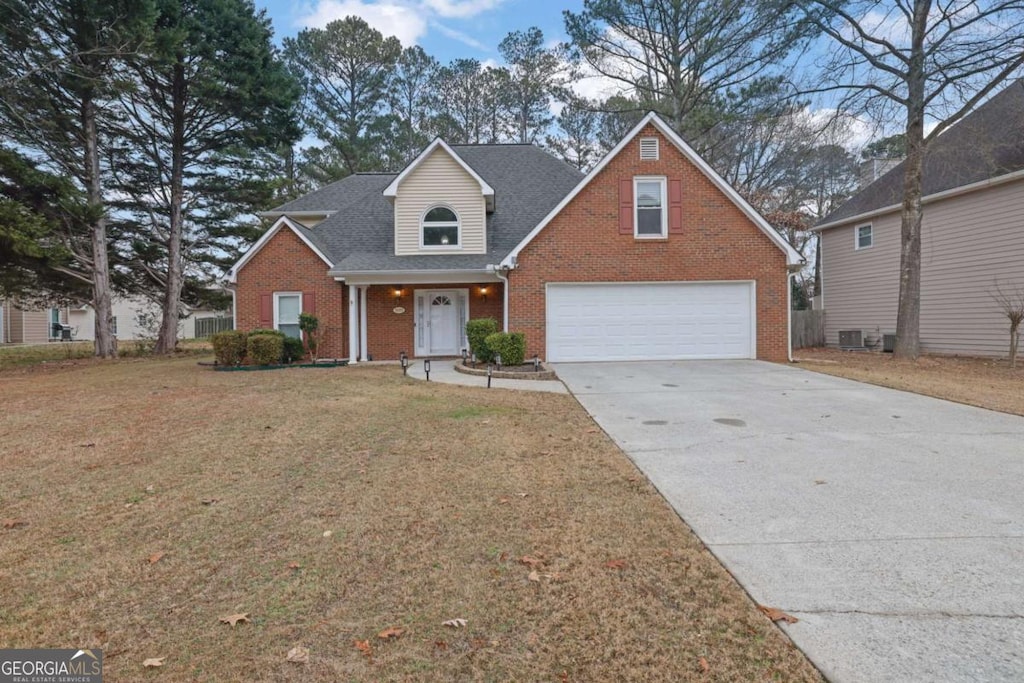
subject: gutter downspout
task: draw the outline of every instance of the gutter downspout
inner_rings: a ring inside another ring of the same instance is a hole
[[[509,326],[509,284],[508,273],[515,267],[501,264],[498,265],[488,264],[487,269],[493,272],[503,283],[503,318],[502,331],[507,333]]]
[[[231,292],[232,312],[232,330],[238,330],[237,319],[237,312],[236,291],[234,287],[230,287],[229,290]]]
[[[794,280],[795,276],[799,274],[800,270],[790,270],[787,277],[787,352],[788,362],[794,363],[793,354],[792,325],[793,314],[792,305],[792,295]]]

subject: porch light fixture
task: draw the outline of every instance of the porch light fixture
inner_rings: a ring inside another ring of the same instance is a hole
[[[396,305],[400,305],[402,300],[403,292],[402,288],[394,288],[394,296]]]
[[[479,291],[483,301],[485,304],[488,300],[488,294],[489,290],[487,286],[482,286]]]
[[[430,372],[431,362],[428,358],[423,361],[425,376],[426,374],[426,381],[430,382],[430,376],[429,378]]]

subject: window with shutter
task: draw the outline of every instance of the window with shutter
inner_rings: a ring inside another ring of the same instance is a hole
[[[664,238],[667,234],[667,218],[666,179],[662,177],[635,177],[634,182],[635,206],[635,238]]]

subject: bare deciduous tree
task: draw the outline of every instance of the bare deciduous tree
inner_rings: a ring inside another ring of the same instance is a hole
[[[863,0],[802,0],[805,16],[819,27],[832,43],[821,52],[821,84],[811,92],[842,92],[839,109],[868,113],[877,119],[897,116],[903,125],[906,153],[901,221],[901,255],[896,357],[915,358],[921,353],[919,339],[923,160],[929,144],[1017,73],[1024,64],[1024,0],[895,0],[889,4]],[[925,131],[928,123],[935,125],[926,136]]]
[[[1018,285],[1013,287],[1000,285],[997,280],[991,294],[998,307],[1008,320],[1010,328],[1009,357],[1010,368],[1015,368],[1019,339],[1019,332],[1021,324],[1024,320],[1024,287]]]

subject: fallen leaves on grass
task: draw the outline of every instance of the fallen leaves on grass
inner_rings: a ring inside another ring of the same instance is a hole
[[[772,622],[783,621],[791,624],[796,623],[800,620],[799,619],[788,614],[777,608],[769,607],[762,605],[758,605],[758,609],[768,617]]]
[[[307,648],[300,646],[296,646],[289,650],[286,657],[286,661],[301,664],[305,664],[309,662],[310,650]]]
[[[443,626],[454,628],[461,628],[467,626],[467,620],[463,618],[455,618],[442,622]]]
[[[705,657],[700,657],[698,662],[701,669],[704,673],[708,673],[710,670],[710,665]]]
[[[27,522],[21,519],[5,519],[2,523],[3,529],[13,529],[22,527],[27,526]]]
[[[353,640],[353,646],[365,655],[368,659],[372,661],[372,649],[369,640]]]
[[[148,658],[143,661],[142,666],[146,668],[155,668],[163,666],[166,657],[160,657],[156,658]]]
[[[90,448],[95,447],[96,444],[93,442],[88,442],[86,443],[82,443],[78,445],[79,447],[84,448]]]
[[[605,568],[617,570],[621,570],[625,569],[628,565],[627,561],[622,559],[608,560],[604,565]]]
[[[378,633],[378,638],[385,641],[400,638],[406,630],[399,627],[390,627]]]
[[[532,582],[540,582],[540,575],[536,570],[532,570],[528,575],[528,580]]]
[[[163,552],[156,552],[149,556],[147,559],[148,564],[152,565],[157,563],[164,557],[165,553]]]
[[[222,623],[229,624],[234,628],[239,623],[247,623],[250,621],[249,617],[249,613],[237,613],[218,619]]]
[[[543,565],[544,561],[542,558],[537,558],[529,556],[523,556],[518,559],[519,563],[526,565],[532,568]]]
[[[322,534],[324,538],[328,538],[332,536],[332,532],[331,530],[326,530]]]
[[[442,650],[442,651],[447,649],[448,645],[445,640],[438,640],[436,641],[435,642],[435,646],[438,650]]]
[[[220,499],[212,498],[206,498],[208,499],[203,499],[200,501],[202,505],[208,506],[216,504],[219,500]]]
[[[287,565],[288,569],[295,570],[299,570],[302,566],[299,562],[293,562],[295,561],[291,562]]]

